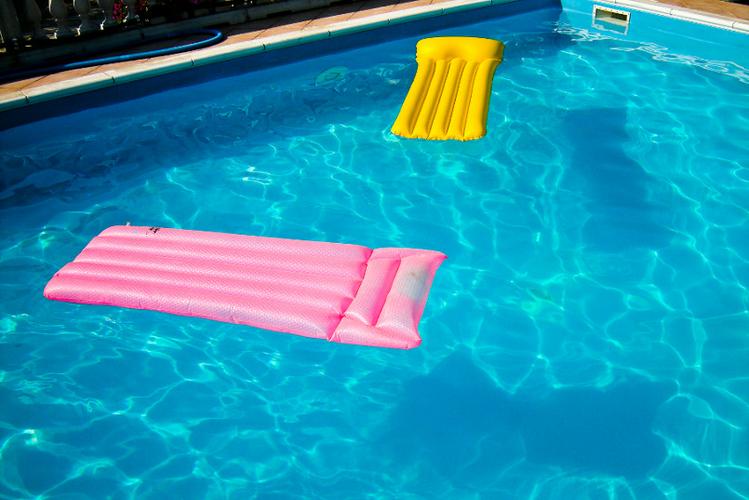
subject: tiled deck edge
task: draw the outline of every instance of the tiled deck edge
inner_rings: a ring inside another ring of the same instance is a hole
[[[163,59],[146,62],[129,68],[104,71],[19,91],[0,96],[0,111],[6,110],[87,91],[178,71],[192,67],[240,58],[255,53],[287,47],[336,36],[373,29],[388,25],[411,21],[427,17],[443,15],[452,12],[512,2],[517,0],[449,0],[442,3],[416,7],[334,23],[324,27],[307,29],[296,32],[269,36],[247,41],[212,47]]]
[[[744,33],[749,34],[749,22],[735,19],[718,15],[685,8],[647,0],[600,0],[601,3],[610,4],[658,15],[668,17],[672,17],[681,20]]]
[[[327,26],[259,38],[253,40],[222,45],[142,63],[128,68],[104,71],[32,88],[13,92],[0,96],[0,112],[35,103],[177,71],[193,67],[239,58],[252,54],[301,44],[313,41],[415,20],[422,18],[442,15],[457,11],[513,2],[519,0],[449,0],[440,3],[399,10],[331,24]],[[601,0],[601,3],[610,4],[659,15],[749,34],[749,23],[720,16],[646,0]]]

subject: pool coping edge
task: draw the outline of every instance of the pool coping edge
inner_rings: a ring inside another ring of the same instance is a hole
[[[332,23],[326,26],[306,29],[201,49],[193,52],[180,54],[152,61],[145,61],[127,68],[105,70],[36,87],[11,91],[0,95],[0,112],[41,102],[111,86],[170,73],[198,66],[226,61],[257,53],[299,45],[314,41],[378,28],[429,17],[438,16],[454,12],[514,2],[520,0],[449,0],[440,3],[408,8],[400,10]]]
[[[749,21],[745,21],[710,13],[649,0],[593,0],[594,4],[600,3],[614,5],[635,10],[665,17],[669,17],[684,21],[705,25],[721,29],[725,29],[745,34],[749,34]]]
[[[61,81],[35,87],[13,91],[0,95],[0,112],[41,102],[183,70],[199,66],[226,61],[262,52],[299,45],[310,42],[378,28],[459,11],[515,2],[521,0],[449,0],[439,3],[415,7],[332,23],[326,26],[311,28],[216,46],[136,64],[131,67],[101,71]],[[738,32],[749,35],[749,23],[725,17],[647,0],[601,0],[600,3],[624,7],[653,14]]]

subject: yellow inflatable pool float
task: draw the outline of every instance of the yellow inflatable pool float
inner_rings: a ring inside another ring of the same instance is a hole
[[[471,140],[483,137],[486,133],[486,122],[493,75],[502,58],[504,44],[492,39],[469,37],[438,37],[419,40],[416,49],[417,71],[399,114],[392,128],[393,133],[403,137],[436,140]]]

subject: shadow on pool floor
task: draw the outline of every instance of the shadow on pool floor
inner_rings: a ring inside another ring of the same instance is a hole
[[[416,377],[408,383],[401,403],[392,414],[379,441],[395,457],[429,463],[442,475],[457,476],[463,468],[472,478],[482,471],[492,475],[508,465],[524,458],[535,464],[556,466],[586,473],[596,473],[633,479],[645,477],[666,459],[666,449],[662,440],[652,432],[651,428],[658,406],[676,392],[675,384],[655,383],[642,379],[630,380],[606,389],[580,388],[554,390],[545,398],[533,399],[524,395],[512,395],[499,389],[482,370],[475,366],[467,354],[456,353],[445,360],[428,375]]]
[[[636,161],[626,154],[625,146],[633,141],[627,129],[627,109],[623,107],[585,108],[566,111],[561,116],[566,145],[571,149],[569,167],[565,175],[564,185],[573,192],[580,192],[588,198],[584,206],[590,215],[583,227],[582,232],[588,246],[595,250],[612,253],[617,253],[630,248],[660,248],[669,244],[674,232],[666,227],[672,216],[673,207],[654,198],[651,192],[659,181],[653,177]]]

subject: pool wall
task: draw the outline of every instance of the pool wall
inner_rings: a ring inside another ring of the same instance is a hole
[[[327,26],[223,45],[115,70],[108,70],[0,96],[0,129],[76,109],[65,105],[60,106],[63,111],[46,110],[40,114],[35,113],[18,115],[12,120],[3,112],[54,99],[59,100],[68,96],[119,86],[143,79],[160,78],[169,73],[180,72],[180,76],[167,83],[178,86],[196,82],[195,75],[183,73],[207,65],[211,65],[211,73],[227,71],[214,66],[229,61],[241,72],[280,64],[318,54],[324,54],[443,28],[462,25],[483,17],[506,16],[560,5],[559,0],[449,0],[444,2],[335,23]],[[572,25],[595,29],[601,28],[592,22],[594,4],[632,13],[630,25],[624,36],[661,43],[667,39],[672,48],[672,37],[687,38],[694,36],[716,41],[717,48],[707,44],[698,56],[714,59],[725,59],[719,51],[727,39],[742,49],[749,48],[749,37],[736,35],[749,33],[749,23],[646,0],[612,0],[608,2],[593,2],[589,0],[562,0],[560,4]],[[251,63],[246,62],[247,56],[279,53],[275,49],[292,48],[301,44],[308,46],[306,51],[281,51],[278,57],[263,58],[253,57]],[[117,101],[143,95],[143,89],[127,85],[127,97],[115,90]],[[88,96],[85,102],[77,104],[89,107],[97,105]],[[339,42],[342,35],[348,44]],[[238,65],[237,60],[246,60]]]
[[[330,25],[261,37],[255,39],[223,44],[212,48],[179,55],[146,61],[142,64],[122,68],[105,70],[9,94],[0,95],[0,111],[74,94],[126,83],[131,81],[215,63],[297,45],[410,22],[432,17],[441,17],[448,13],[452,19],[457,12],[512,3],[518,3],[514,8],[520,11],[534,10],[539,2],[534,0],[446,0],[427,5],[397,10],[380,14],[374,14],[357,19],[331,23]],[[558,5],[558,1],[548,0],[544,3]]]
[[[179,67],[180,71],[174,71],[136,80],[130,80],[124,85],[111,85],[101,88],[71,89],[65,94],[57,94],[55,100],[42,106],[30,105],[15,108],[12,112],[0,112],[0,131],[42,119],[72,113],[84,108],[98,107],[114,102],[121,102],[160,92],[164,89],[194,85],[219,78],[227,77],[307,59],[428,33],[447,28],[470,24],[489,17],[505,17],[546,9],[548,20],[555,21],[559,16],[559,3],[555,0],[518,0],[493,4],[488,1],[470,3],[470,8],[451,10],[449,16],[434,12],[427,17],[409,19],[419,21],[382,25],[371,25],[378,28],[365,31],[349,32],[342,36],[319,38],[307,38],[295,45],[289,44],[273,46],[266,50],[261,47],[250,56],[230,59],[210,64]],[[229,49],[231,45],[215,49]],[[184,58],[189,55],[174,56]],[[37,100],[27,104],[37,104]]]
[[[667,47],[670,55],[681,54],[718,61],[731,61],[745,67],[749,66],[749,37],[747,33],[731,27],[738,23],[719,24],[726,20],[715,16],[703,16],[704,20],[697,21],[691,18],[680,17],[683,9],[672,9],[663,4],[659,4],[663,10],[654,10],[650,2],[643,2],[628,0],[617,0],[610,2],[587,0],[562,0],[563,14],[562,20],[575,27],[590,30],[618,39],[649,43]],[[603,28],[595,23],[593,17],[594,6],[604,6],[616,10],[630,13],[629,27],[625,34]],[[643,6],[650,10],[631,7],[635,5]],[[734,50],[727,51],[726,47],[732,47]]]

